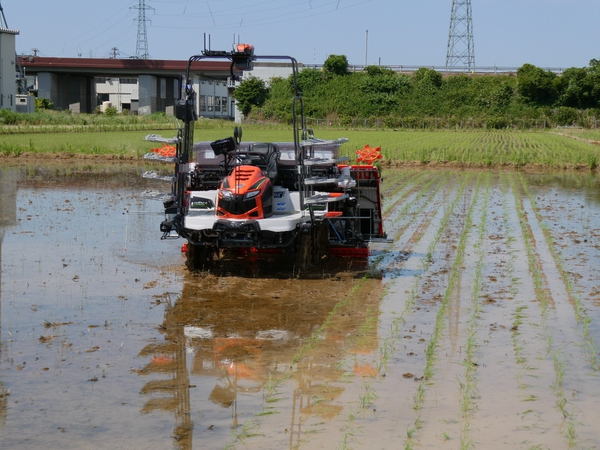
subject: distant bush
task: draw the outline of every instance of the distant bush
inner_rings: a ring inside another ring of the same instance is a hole
[[[39,97],[35,98],[35,104],[36,110],[41,110],[52,109],[54,106],[53,102],[46,98],[42,98]]]
[[[112,106],[109,106],[105,108],[104,113],[107,117],[112,117],[116,116],[118,112],[116,108]]]
[[[16,113],[10,110],[4,109],[0,109],[0,124],[4,124],[11,125],[16,124],[18,121],[19,115]]]
[[[349,64],[346,55],[330,55],[325,61],[323,67],[324,71],[330,73],[334,75],[344,75],[348,74],[348,68]]]

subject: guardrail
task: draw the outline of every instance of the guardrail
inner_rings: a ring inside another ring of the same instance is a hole
[[[392,70],[396,72],[404,72],[409,73],[414,72],[422,68],[426,68],[445,73],[500,74],[513,74],[517,72],[520,67],[494,66],[477,66],[471,69],[463,66],[447,66],[425,65],[380,65],[380,67]],[[364,70],[368,66],[362,65],[349,65],[348,70],[352,72],[359,72]],[[542,67],[542,69],[559,74],[564,72],[567,68],[555,67]],[[323,64],[303,64],[301,68],[310,68],[322,70]]]

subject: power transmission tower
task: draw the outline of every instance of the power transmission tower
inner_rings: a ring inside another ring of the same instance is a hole
[[[118,48],[116,47],[112,47],[111,50],[109,58],[112,59],[117,59],[120,53]]]
[[[154,11],[154,8],[146,4],[146,0],[138,0],[138,4],[129,8],[138,10],[138,14],[137,23],[138,25],[136,47],[136,58],[141,59],[148,59],[149,55],[146,23],[151,21],[146,18],[146,11],[150,10]]]
[[[3,8],[2,9],[2,5],[0,2],[0,28],[8,29],[8,25],[6,19]]]
[[[450,22],[446,62],[446,68],[463,66],[471,72],[475,66],[474,45],[472,15],[471,0],[452,0],[451,18]]]

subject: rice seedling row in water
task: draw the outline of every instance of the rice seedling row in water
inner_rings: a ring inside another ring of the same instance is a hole
[[[444,185],[445,185],[446,175],[440,179],[433,178],[425,185],[422,188],[411,202],[407,202],[399,211],[394,213],[394,217],[398,217],[402,219],[406,217],[407,221],[397,227],[394,233],[393,241],[398,241],[404,232],[413,221],[410,221],[410,217],[414,216],[415,210],[419,205],[425,205],[434,198],[439,191]],[[397,220],[394,225],[398,225]]]
[[[577,320],[582,327],[583,335],[586,351],[588,355],[592,369],[596,371],[600,370],[600,361],[598,355],[598,347],[592,336],[590,331],[591,319],[576,292],[572,278],[565,269],[562,259],[556,248],[556,244],[552,235],[549,229],[541,216],[534,197],[528,187],[526,182],[522,176],[520,176],[520,185],[523,192],[527,197],[536,216],[548,245],[548,247],[553,258],[569,297],[570,302],[574,309],[575,315]]]
[[[413,407],[417,413],[413,428],[407,431],[407,437],[405,441],[405,448],[410,449],[414,447],[415,441],[415,434],[422,426],[422,422],[420,412],[424,404],[426,392],[426,387],[433,376],[435,363],[437,359],[437,350],[439,346],[439,341],[443,328],[449,301],[451,296],[455,293],[461,274],[461,268],[463,263],[467,238],[471,231],[473,217],[473,213],[480,186],[480,178],[478,177],[474,192],[472,195],[471,202],[466,214],[465,221],[459,237],[453,262],[451,266],[447,282],[447,286],[437,312],[433,332],[425,350],[426,359],[423,378],[419,383],[416,394]]]
[[[382,342],[379,347],[378,361],[376,362],[377,372],[380,376],[385,375],[390,357],[396,352],[401,336],[402,327],[405,323],[407,318],[413,311],[418,294],[418,288],[422,275],[416,277],[407,299],[401,312],[391,321],[389,333],[386,337],[379,340]],[[458,203],[464,194],[467,181],[464,177],[452,201],[447,205],[442,218],[436,230],[434,237],[428,248],[429,253],[434,250],[439,242]],[[348,415],[344,429],[343,439],[339,447],[345,449],[350,447],[352,440],[356,437],[357,431],[355,419],[361,415],[363,402],[359,402],[359,405]],[[432,220],[432,215],[427,215],[423,220],[423,226],[418,227],[414,234],[418,234],[422,237],[424,233],[422,229]],[[376,395],[373,390],[371,381],[364,381],[361,389],[365,392],[373,392],[374,397],[371,399],[376,399]],[[424,256],[421,261],[423,268],[424,274],[432,263],[431,257]],[[417,242],[411,237],[408,242]]]
[[[405,233],[409,226],[415,222],[411,218],[417,213],[413,210],[420,205],[427,205],[429,200],[433,199],[444,183],[441,181],[431,193],[432,183],[437,180],[433,176],[425,185],[419,186],[413,186],[407,190],[407,193],[414,193],[417,189],[419,192],[409,201],[405,202],[403,207],[399,210],[394,211],[391,217],[386,217],[388,235],[393,232],[395,244],[399,241],[401,236]],[[394,245],[393,248],[389,247],[382,251],[380,255],[371,261],[374,267],[385,267],[386,261],[389,261],[391,255],[398,249],[398,245]],[[427,214],[423,221],[426,221],[429,216]],[[415,240],[415,236],[411,236],[411,240]],[[442,178],[447,179],[447,174]],[[425,198],[425,202],[420,201]],[[408,251],[404,248],[403,252]],[[411,214],[408,213],[412,210]]]
[[[549,292],[545,285],[544,275],[542,266],[536,251],[535,252],[534,236],[525,211],[522,197],[519,195],[515,180],[512,176],[513,194],[515,198],[517,210],[527,253],[529,271],[533,281],[536,296],[541,306],[543,327],[546,334],[547,346],[547,352],[553,362],[555,377],[553,388],[556,398],[556,405],[565,420],[565,434],[569,447],[574,447],[577,439],[576,434],[575,420],[568,408],[568,402],[563,385],[565,368],[564,357],[559,352],[554,343],[554,339],[549,329],[548,320],[548,311],[551,300]]]
[[[391,196],[389,196],[393,198],[388,202],[386,202],[382,212],[384,216],[387,216],[393,208],[394,208],[400,203],[407,197],[422,187],[427,186],[436,178],[430,174],[426,175],[423,171],[422,173],[416,176],[410,186],[403,191],[406,186],[399,186],[398,190],[393,192]],[[398,193],[400,193],[396,199],[392,197]],[[423,184],[423,178],[427,181]]]
[[[413,181],[419,177],[424,175],[423,171],[412,171],[407,173],[403,171],[382,169],[381,172],[382,185],[381,196],[385,199],[393,195],[403,189],[409,182]]]
[[[389,358],[396,350],[398,341],[400,337],[402,325],[406,322],[407,315],[413,310],[418,294],[419,286],[423,276],[427,271],[433,262],[431,255],[437,246],[442,236],[457,205],[464,193],[466,185],[466,178],[464,178],[455,195],[454,199],[447,206],[437,228],[434,236],[428,247],[427,252],[421,260],[422,268],[422,274],[416,278],[410,292],[409,296],[401,313],[392,321],[389,335],[383,340],[380,349],[380,360],[378,366],[378,371],[380,374],[385,372]],[[424,233],[418,229],[419,234]]]
[[[461,448],[466,449],[473,448],[473,444],[470,438],[469,432],[470,428],[470,420],[474,407],[473,400],[476,394],[476,385],[475,374],[477,366],[475,362],[475,353],[478,347],[476,340],[476,336],[478,325],[478,320],[481,308],[480,298],[481,292],[481,282],[484,263],[486,255],[484,239],[487,225],[487,215],[490,197],[490,178],[488,174],[486,181],[486,188],[480,212],[477,240],[475,246],[478,255],[472,287],[471,294],[471,309],[468,323],[467,336],[467,340],[465,348],[465,367],[464,382],[460,385],[462,390],[461,401],[461,408],[463,415],[463,428],[461,434]]]

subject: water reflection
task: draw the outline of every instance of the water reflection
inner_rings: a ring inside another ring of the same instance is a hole
[[[2,351],[3,343],[1,342],[2,332],[2,248],[5,231],[5,229],[16,224],[16,206],[17,178],[15,170],[5,169],[0,169],[0,359],[2,356]],[[5,424],[6,416],[8,391],[3,385],[0,378],[0,425]]]
[[[285,396],[290,403],[281,413],[290,416],[285,419],[290,447],[297,445],[302,435],[307,416],[318,417],[320,421],[335,417],[342,409],[339,398],[344,389],[340,379],[348,371],[362,375],[374,373],[374,369],[362,361],[362,356],[373,353],[377,347],[376,329],[378,312],[376,295],[368,296],[381,282],[377,280],[364,280],[365,292],[360,295],[351,292],[354,281],[350,278],[317,280],[279,279],[258,279],[206,276],[187,274],[185,278],[181,296],[173,303],[167,299],[164,320],[159,328],[163,339],[149,343],[139,354],[148,362],[138,373],[149,378],[140,390],[145,400],[140,412],[147,414],[160,410],[172,413],[175,419],[172,435],[179,448],[192,448],[193,440],[219,447],[216,441],[228,442],[234,429],[269,405],[269,397],[275,394]],[[349,367],[343,369],[348,355],[352,355]]]

